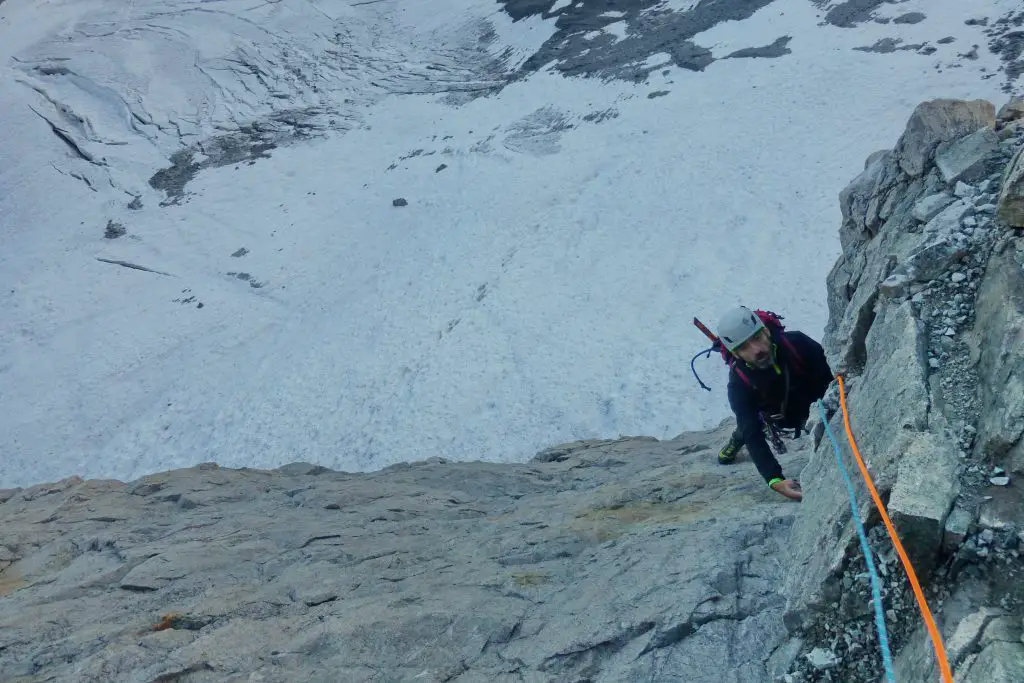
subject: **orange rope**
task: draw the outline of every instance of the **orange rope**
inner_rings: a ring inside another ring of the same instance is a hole
[[[915,572],[870,475],[859,450],[851,428],[849,411],[847,407],[843,377],[838,375],[841,402],[846,432],[859,467],[876,506],[881,516],[906,572],[928,629],[944,683],[954,683],[953,677],[942,639]]]

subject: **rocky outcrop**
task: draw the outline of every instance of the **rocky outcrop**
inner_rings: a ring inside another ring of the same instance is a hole
[[[1016,228],[1024,228],[1024,159],[1019,152],[1007,167],[1003,181],[1002,190],[999,199],[999,218],[1007,224]]]
[[[1024,475],[1024,411],[1020,410],[1024,402],[1024,293],[1024,240],[1014,239],[1001,242],[999,251],[992,256],[977,295],[977,324],[972,336],[972,345],[977,351],[979,374],[988,380],[979,385],[980,404],[977,443],[978,450],[988,460],[1006,463],[1014,474]]]
[[[1016,135],[1021,127],[1024,126],[1024,97],[1015,97],[1003,105],[998,112],[996,118],[996,130],[1003,139]]]
[[[1024,239],[1013,229],[1023,135],[1006,130],[1017,109],[1004,107],[997,122],[991,103],[942,100],[920,104],[893,150],[872,153],[862,174],[841,192],[843,253],[828,278],[830,317],[824,342],[832,365],[847,374],[850,408],[858,442],[947,640],[955,644],[951,658],[960,681],[1024,681],[1024,645],[1015,634],[1024,616],[1024,591],[1014,586],[1024,570],[1018,547],[1024,540],[1024,497],[1015,483],[1024,468],[1024,304]],[[808,651],[825,648],[838,662],[824,673],[806,665],[786,680],[878,680],[881,670],[875,634],[857,622],[868,617],[865,565],[851,527],[848,498],[842,487],[830,444],[821,442],[801,477],[810,493],[790,537],[802,561],[787,578],[788,623]],[[884,599],[900,680],[937,680],[938,671],[922,621],[879,519],[861,485],[859,514],[868,527],[885,576]],[[978,611],[1001,615],[998,630],[982,619],[967,637],[955,629]],[[831,415],[832,430],[842,433],[841,416]]]
[[[786,670],[799,647],[782,626],[780,585],[787,565],[778,561],[799,506],[770,493],[749,467],[722,468],[714,455],[728,430],[664,441],[641,438],[571,444],[548,450],[528,464],[453,463],[436,459],[365,474],[348,474],[299,463],[273,471],[219,469],[213,464],[153,475],[132,483],[71,480],[7,494],[0,508],[2,556],[9,565],[0,575],[0,680],[9,682],[214,681],[581,681],[669,680],[684,672],[687,682],[770,681]],[[796,454],[790,465],[796,469],[807,457]]]
[[[917,107],[909,120],[904,134],[897,143],[894,154],[903,172],[911,178],[922,177],[935,158],[937,148],[944,143],[960,140],[986,126],[994,125],[995,119],[995,107],[989,102],[980,99],[969,102],[941,99],[923,103]]]

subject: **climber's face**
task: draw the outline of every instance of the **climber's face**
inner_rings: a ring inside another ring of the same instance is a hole
[[[762,329],[755,335],[749,339],[736,349],[735,353],[745,362],[754,367],[761,369],[770,367],[774,361],[773,356],[773,344],[769,333],[767,329]]]

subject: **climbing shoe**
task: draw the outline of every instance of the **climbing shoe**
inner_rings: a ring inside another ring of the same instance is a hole
[[[735,461],[737,453],[743,445],[742,440],[738,434],[734,433],[726,445],[719,451],[718,458],[720,464],[731,464]]]
[[[798,481],[789,479],[775,478],[769,482],[769,487],[778,493],[790,499],[798,501],[802,501],[802,490]]]

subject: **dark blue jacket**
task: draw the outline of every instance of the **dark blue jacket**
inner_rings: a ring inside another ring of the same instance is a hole
[[[750,366],[738,359],[729,374],[728,393],[729,402],[737,420],[737,429],[753,461],[766,481],[782,476],[782,470],[766,441],[759,416],[761,412],[781,428],[802,428],[808,419],[811,404],[823,396],[834,377],[820,344],[800,331],[784,331],[774,335],[777,366],[761,369]],[[796,351],[798,359],[791,358],[790,345]],[[779,334],[784,335],[789,345],[778,339]],[[740,376],[738,370],[748,379],[749,383]]]

